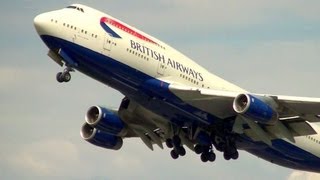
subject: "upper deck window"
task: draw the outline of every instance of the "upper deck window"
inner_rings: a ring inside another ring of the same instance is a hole
[[[80,8],[76,6],[69,6],[65,8],[75,9],[79,11],[84,12],[83,8]]]

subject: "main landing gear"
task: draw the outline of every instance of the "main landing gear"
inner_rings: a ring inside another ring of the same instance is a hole
[[[204,162],[214,162],[216,158],[216,156],[213,150],[213,147],[212,146],[208,146],[197,144],[196,146],[195,144],[194,150],[196,154],[201,154],[200,157],[201,161]]]
[[[231,140],[227,140],[227,142],[223,152],[224,159],[227,160],[234,159],[234,160],[238,159],[239,155],[237,148],[235,147],[235,143]]]
[[[213,144],[217,150],[223,152],[223,156],[225,160],[227,160],[234,159],[234,160],[238,159],[239,155],[238,151],[235,144],[235,140],[234,137],[230,136],[226,136],[223,140],[221,137],[219,141],[217,141],[213,136],[212,138],[214,143]]]
[[[184,156],[186,155],[186,151],[184,147],[182,146],[180,137],[178,135],[174,135],[172,139],[168,139],[166,140],[166,144],[168,148],[173,148],[170,153],[170,154],[173,159],[177,159],[180,156]]]
[[[58,72],[56,76],[56,80],[60,83],[65,82],[69,82],[71,80],[71,76],[70,72],[71,72],[75,71],[70,67],[66,67],[68,68],[65,68],[63,72]]]
[[[194,151],[195,153],[200,155],[200,158],[202,162],[214,162],[216,159],[216,155],[213,149],[215,148],[218,151],[222,152],[225,160],[238,159],[239,155],[235,142],[235,137],[231,135],[227,135],[222,137],[220,136],[211,135],[211,143],[207,144],[196,144],[194,147]],[[185,148],[184,148],[180,138],[178,135],[174,135],[173,137],[166,140],[166,144],[168,148],[173,148],[170,152],[170,154],[173,159],[178,159],[180,155],[181,156],[185,156],[186,152]]]

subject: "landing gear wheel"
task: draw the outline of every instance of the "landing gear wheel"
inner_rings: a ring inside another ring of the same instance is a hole
[[[170,154],[173,159],[177,159],[179,156],[179,155],[175,150],[171,150]]]
[[[239,155],[239,152],[237,151],[236,150],[234,154],[232,154],[231,158],[235,160],[238,159]]]
[[[224,152],[223,155],[225,160],[230,160],[231,158],[230,154],[229,154],[226,152]]]
[[[56,79],[59,83],[65,82],[64,81],[62,77],[62,74],[64,73],[60,72],[58,74],[57,72]]]
[[[56,79],[59,83],[65,82],[69,82],[71,79],[71,74],[68,72],[59,72],[58,74],[57,72]]]
[[[215,153],[211,152],[212,153],[209,153],[208,159],[210,162],[214,162],[216,158],[216,157]]]
[[[166,146],[169,148],[173,148],[173,144],[172,139],[167,139],[166,142]]]
[[[65,71],[57,73],[56,78],[59,83],[65,82],[69,82],[71,80],[71,76],[70,72],[72,72],[75,70],[72,68],[67,66],[64,70]]]
[[[65,82],[69,82],[71,79],[71,74],[68,72],[64,72],[63,74],[62,72],[62,77],[64,81]]]
[[[208,153],[202,153],[200,157],[202,162],[207,162],[209,159],[208,155],[209,157]]]
[[[184,147],[180,146],[182,147],[178,147],[177,150],[179,155],[181,156],[185,156],[186,155],[186,151]]]

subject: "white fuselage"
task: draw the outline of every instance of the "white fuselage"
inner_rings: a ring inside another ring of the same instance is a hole
[[[37,21],[45,21],[47,28],[39,31],[39,34],[49,34],[91,49],[92,50],[106,55],[118,61],[147,74],[150,76],[174,82],[197,87],[214,89],[219,90],[235,91],[244,92],[244,90],[212,74],[187,57],[170,46],[159,40],[124,23],[119,20],[101,12],[87,7],[85,12],[77,11],[73,9],[64,9],[42,14],[41,17],[38,17]],[[100,17],[107,17],[117,21],[129,28],[140,33],[158,43],[158,45],[142,40],[123,30],[111,25],[108,25],[122,37],[120,38],[110,38],[99,24]],[[155,57],[151,55],[151,51],[165,57],[165,62],[159,60],[155,60]],[[142,48],[133,49],[131,46],[131,40],[144,47],[145,51],[143,52]],[[183,73],[183,68],[193,69],[195,76],[191,73]],[[202,78],[196,77],[196,73],[202,73]],[[162,64],[166,67],[162,70],[158,67]],[[129,53],[126,49],[130,49],[135,52]],[[181,78],[180,74],[186,76]],[[149,50],[149,54],[146,49],[147,47]],[[107,41],[111,41],[111,43],[105,42]],[[172,60],[169,63],[168,59]],[[148,60],[144,59],[145,56]]]

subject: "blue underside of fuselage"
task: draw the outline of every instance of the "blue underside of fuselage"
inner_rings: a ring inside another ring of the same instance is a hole
[[[169,84],[168,84],[119,62],[109,57],[78,45],[74,43],[50,36],[42,35],[42,39],[50,49],[55,50],[61,49],[77,63],[72,65],[74,68],[87,75],[121,92],[126,96],[142,105],[152,111],[162,116],[179,125],[192,125],[196,124],[200,126],[209,125],[221,119],[208,115],[206,119],[199,117],[195,114],[204,114],[200,110],[184,103],[170,92],[168,88]],[[243,149],[255,155],[272,162],[286,167],[303,170],[318,172],[320,172],[320,159],[316,156],[289,143],[280,139],[273,141],[274,149],[262,143],[252,142],[248,137],[243,137],[240,144],[244,144],[243,147],[251,147]]]

